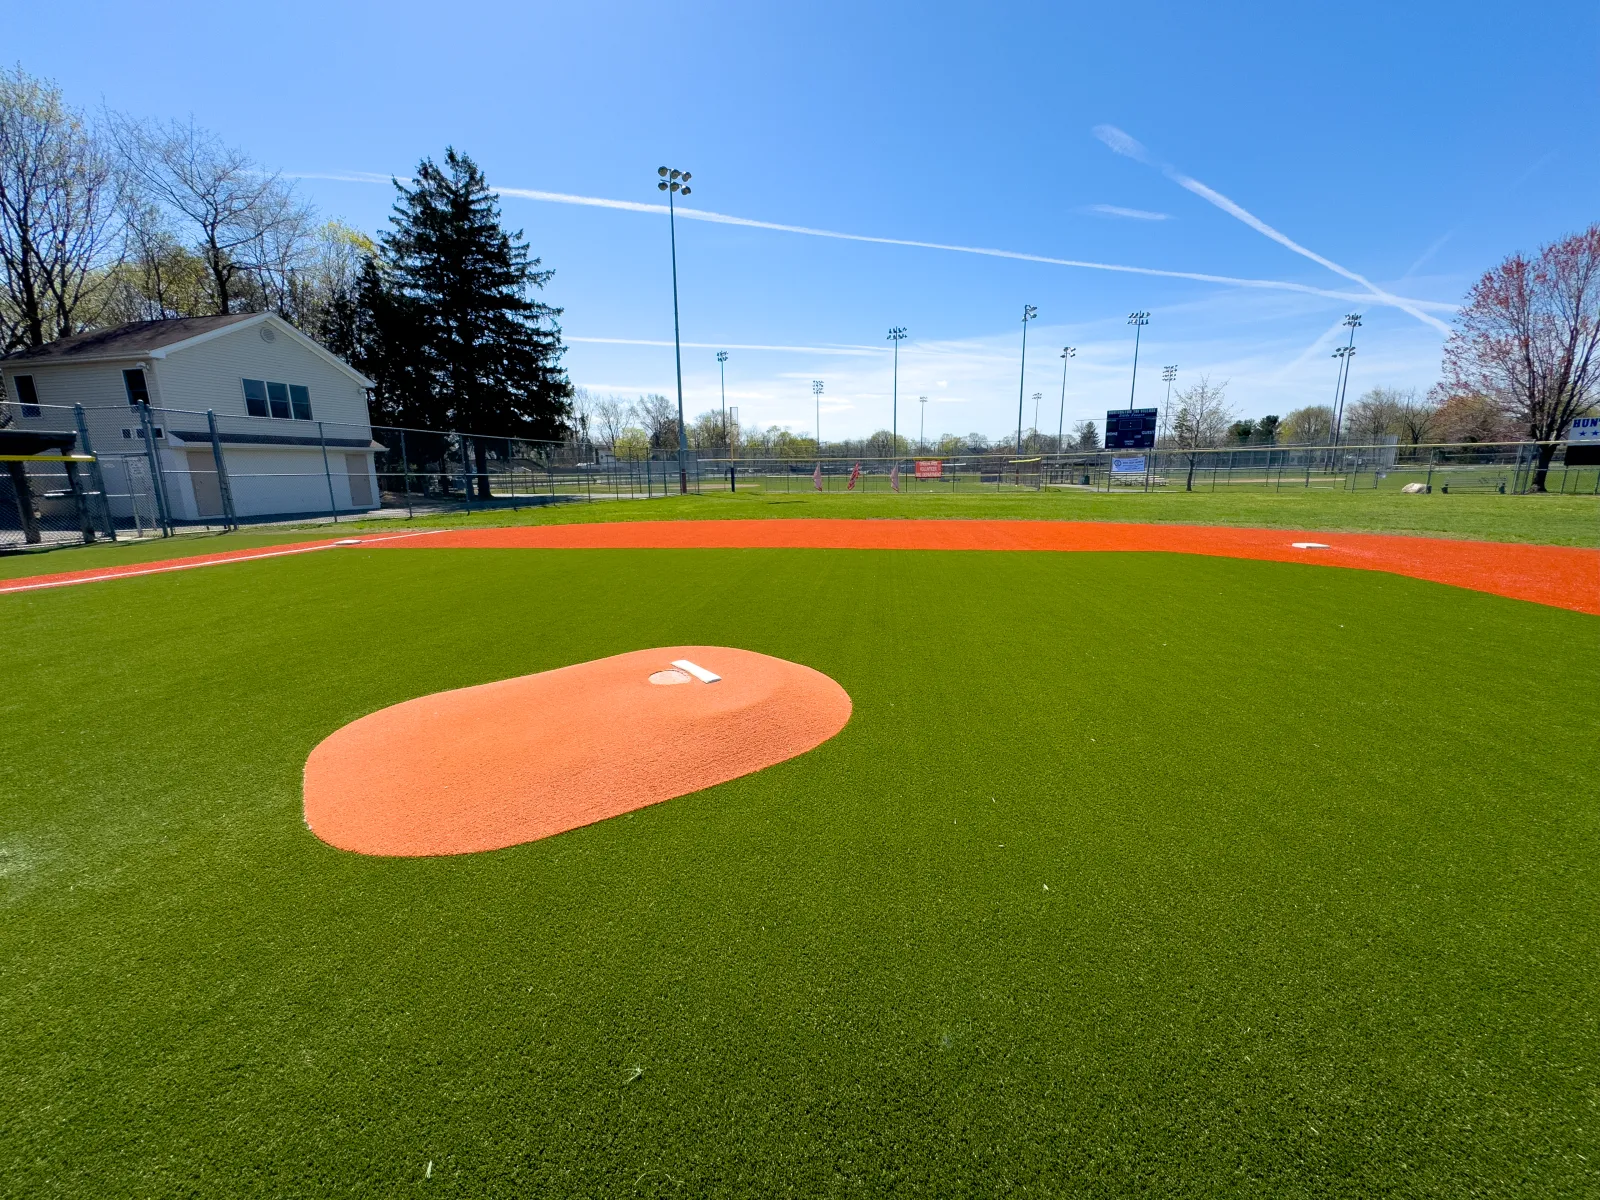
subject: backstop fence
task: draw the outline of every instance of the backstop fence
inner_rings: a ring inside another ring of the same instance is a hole
[[[161,534],[185,527],[233,528],[252,523],[473,511],[567,502],[602,502],[724,490],[800,493],[1004,494],[1025,491],[1274,491],[1307,490],[1525,493],[1533,487],[1542,448],[1534,442],[1421,445],[1261,446],[1054,453],[875,456],[832,454],[804,459],[751,456],[724,448],[691,450],[682,476],[673,446],[622,459],[588,440],[543,441],[469,433],[270,417],[244,417],[148,406],[70,407],[11,404],[0,406],[0,458],[8,468],[0,489],[0,550]],[[1600,467],[1567,463],[1565,445],[1557,445],[1544,482],[1550,492],[1600,494]],[[71,448],[44,453],[10,453],[31,434]]]

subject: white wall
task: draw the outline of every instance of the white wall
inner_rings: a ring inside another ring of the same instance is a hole
[[[175,349],[151,363],[159,385],[161,407],[197,411],[214,410],[219,417],[242,418],[247,415],[241,380],[251,378],[308,386],[314,423],[268,418],[260,423],[265,430],[316,436],[315,420],[329,423],[328,436],[362,436],[370,430],[365,390],[351,375],[299,341],[281,322],[273,320],[229,329],[194,346]],[[261,339],[261,330],[270,329],[275,337],[270,343]]]
[[[379,498],[373,453],[363,449],[371,434],[364,387],[348,372],[304,344],[276,318],[227,330],[190,347],[102,361],[8,365],[2,368],[11,414],[20,428],[75,430],[73,404],[84,405],[92,450],[104,458],[146,455],[137,417],[129,407],[121,371],[143,363],[152,403],[152,423],[161,429],[204,433],[206,409],[216,412],[237,515],[241,517],[326,513],[329,509],[328,484],[331,475],[334,503],[342,513],[354,508],[345,454],[362,453],[374,508]],[[313,421],[248,417],[241,385],[245,377],[308,387]],[[180,444],[166,437],[156,441],[173,518],[190,521],[200,517],[189,475],[188,449],[209,451],[209,442]],[[327,438],[357,441],[362,447],[330,446],[326,473],[320,447],[229,445],[228,432],[319,438],[319,429]],[[11,377],[31,374],[42,407],[39,418],[22,418]],[[108,491],[123,492],[128,474],[122,463],[105,462]],[[130,500],[116,500],[112,509],[120,518],[131,514]],[[148,487],[148,471],[135,467],[134,481]],[[274,329],[271,343],[260,338],[262,327]]]

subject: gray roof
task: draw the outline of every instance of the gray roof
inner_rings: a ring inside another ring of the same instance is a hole
[[[70,361],[95,358],[136,356],[259,316],[254,313],[184,318],[130,323],[122,326],[62,338],[37,348],[17,352],[5,357],[7,363],[30,361]]]

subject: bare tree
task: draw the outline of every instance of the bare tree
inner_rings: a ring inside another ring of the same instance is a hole
[[[216,136],[190,123],[148,124],[114,116],[111,122],[114,140],[129,177],[145,199],[193,231],[196,248],[211,275],[214,310],[227,315],[252,283],[259,302],[287,311],[291,275],[306,259],[312,212],[276,174],[265,172],[242,152],[225,146]]]
[[[1431,393],[1425,397],[1419,398],[1415,389],[1407,389],[1399,407],[1398,422],[1401,430],[1413,447],[1424,443],[1439,425],[1439,408]]]
[[[630,409],[628,403],[614,395],[608,395],[598,399],[594,405],[595,431],[602,445],[608,448],[614,447],[617,439],[628,425],[630,418]]]
[[[1202,375],[1197,382],[1177,394],[1179,406],[1171,424],[1177,446],[1187,454],[1186,490],[1192,491],[1194,477],[1201,450],[1216,447],[1226,438],[1234,413],[1226,403],[1226,380],[1217,385],[1210,384],[1208,376]]]
[[[676,404],[664,395],[652,393],[640,397],[633,405],[633,417],[648,433],[652,446],[659,448],[673,448],[677,447],[678,431]]]
[[[1509,440],[1516,435],[1504,412],[1492,398],[1477,393],[1463,392],[1453,393],[1441,384],[1434,387],[1432,397],[1436,402],[1435,412],[1439,433],[1444,441],[1463,443],[1491,443]]]
[[[1406,403],[1415,401],[1415,389],[1403,391],[1395,388],[1375,387],[1365,392],[1346,412],[1344,418],[1346,439],[1353,444],[1373,444],[1390,434],[1399,434],[1401,426],[1403,409]]]
[[[19,66],[0,73],[0,289],[0,336],[5,350],[36,346],[79,330],[102,298],[94,286],[100,273],[117,259],[120,239],[115,172],[94,131],[64,103],[59,88],[28,76]]]
[[[1600,223],[1542,248],[1534,259],[1516,253],[1486,273],[1471,289],[1444,352],[1444,373],[1453,392],[1488,395],[1540,445],[1531,491],[1544,492],[1549,465],[1574,416],[1584,413],[1597,398],[1600,375],[1600,227]]]

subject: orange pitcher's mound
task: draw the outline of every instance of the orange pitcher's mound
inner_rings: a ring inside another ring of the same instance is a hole
[[[365,854],[407,856],[454,854],[501,848],[539,839],[721,783],[802,754],[835,735],[851,717],[851,699],[835,681],[811,668],[762,654],[724,647],[677,647],[632,652],[537,674],[417,698],[380,710],[340,728],[312,750],[304,771],[304,813],[309,829],[332,846]],[[687,661],[698,673],[673,665]]]

